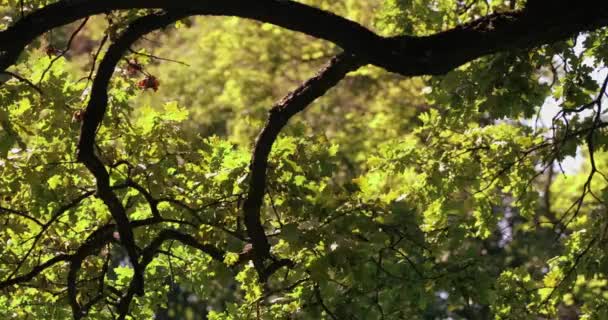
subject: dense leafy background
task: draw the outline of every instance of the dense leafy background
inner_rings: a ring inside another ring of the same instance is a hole
[[[273,146],[262,215],[275,257],[292,259],[295,266],[281,269],[262,286],[252,265],[237,263],[246,243],[240,218],[253,142],[272,104],[312,75],[340,49],[331,44],[270,25],[227,17],[202,17],[183,20],[138,42],[117,68],[111,82],[109,108],[97,137],[97,151],[110,171],[112,186],[133,221],[153,217],[147,196],[155,199],[164,222],[135,228],[136,241],[143,248],[163,229],[173,228],[229,252],[222,263],[176,241],[165,242],[146,270],[146,294],[133,300],[131,318],[214,319],[457,319],[608,318],[607,193],[608,180],[603,172],[608,165],[602,103],[604,78],[598,77],[608,58],[607,29],[530,50],[505,52],[478,59],[440,77],[405,78],[368,65],[348,75],[345,80],[291,122]],[[0,89],[0,282],[10,280],[61,254],[72,254],[113,219],[102,201],[94,197],[95,180],[75,158],[79,131],[78,112],[86,105],[91,84],[90,72],[99,47],[107,47],[112,35],[145,11],[111,13],[91,18],[63,57],[48,53],[50,47],[62,50],[79,23],[52,30],[27,49],[10,71],[30,80],[43,91],[42,95],[24,82],[4,75]],[[302,0],[352,19],[384,34],[428,35],[488,14],[522,7],[521,2],[436,0],[340,1]],[[64,319],[72,316],[66,296],[67,263],[57,263],[29,281],[2,288],[0,315],[3,319]],[[125,290],[134,272],[117,240],[84,259],[78,278],[78,303],[95,302],[87,315],[92,319],[112,319],[120,290]],[[18,1],[1,1],[4,27],[20,16]],[[137,87],[146,74],[159,79],[159,91]],[[44,5],[49,1],[28,1],[25,12]],[[143,72],[130,72],[128,60],[142,65]],[[562,173],[561,162],[575,156],[577,160]],[[556,114],[550,123],[539,124],[538,117],[547,119],[550,108]],[[551,99],[553,107],[540,107]]]

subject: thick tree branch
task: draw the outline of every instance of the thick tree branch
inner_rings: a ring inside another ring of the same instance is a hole
[[[244,222],[253,247],[254,263],[261,279],[267,278],[267,272],[263,261],[269,256],[270,246],[261,221],[260,212],[265,192],[268,162],[268,158],[273,144],[277,138],[279,133],[287,123],[291,117],[302,111],[317,98],[325,94],[329,89],[333,87],[350,71],[356,70],[360,65],[357,58],[349,54],[343,53],[333,58],[315,77],[308,80],[280,101],[270,110],[268,120],[256,140],[250,167],[250,177],[248,194],[243,204]]]
[[[264,0],[257,1],[241,0],[225,0],[221,1],[203,0],[194,2],[185,0],[91,0],[69,1],[64,0],[44,7],[28,15],[0,34],[0,70],[4,70],[14,63],[25,46],[46,31],[88,16],[114,10],[124,10],[138,8],[162,8],[172,10],[187,10],[190,14],[236,16],[266,22],[333,42],[363,61],[405,75],[442,74],[462,64],[484,55],[515,48],[526,48],[557,41],[584,31],[596,29],[608,25],[608,1],[561,1],[556,5],[542,6],[544,10],[525,10],[491,15],[447,31],[424,37],[382,37],[357,23],[325,11],[292,1]]]
[[[138,294],[143,294],[143,278],[138,278],[142,273],[138,271],[138,251],[125,209],[116,194],[110,189],[109,174],[103,163],[95,153],[94,149],[96,132],[104,117],[108,101],[108,85],[117,64],[125,52],[142,36],[152,31],[167,25],[186,16],[186,14],[181,13],[170,13],[163,15],[151,15],[140,18],[130,24],[127,29],[109,48],[100,65],[93,83],[90,100],[84,114],[78,147],[78,160],[82,162],[96,178],[97,186],[97,196],[104,201],[117,224],[121,242],[124,246],[134,267]]]

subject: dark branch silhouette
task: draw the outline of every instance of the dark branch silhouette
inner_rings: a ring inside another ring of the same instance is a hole
[[[181,12],[161,15],[149,15],[138,19],[129,25],[122,35],[109,47],[100,65],[93,83],[89,103],[84,114],[78,146],[78,160],[82,162],[96,178],[97,188],[97,196],[104,201],[117,224],[121,242],[125,247],[135,270],[136,288],[136,294],[143,295],[143,275],[138,266],[138,251],[125,209],[116,194],[111,190],[109,174],[103,163],[95,153],[94,149],[96,132],[104,117],[108,101],[108,85],[117,64],[132,44],[145,34],[179,20],[187,15]]]
[[[143,8],[160,8],[170,10],[183,10],[192,15],[236,16],[269,23],[333,42],[348,52],[355,55],[365,63],[370,63],[404,75],[442,74],[460,65],[484,55],[516,48],[526,48],[554,42],[582,32],[599,28],[608,24],[608,3],[588,0],[574,2],[566,1],[544,6],[544,10],[523,10],[489,15],[453,29],[422,37],[403,36],[395,37],[383,37],[357,23],[323,10],[292,1],[265,0],[261,1],[237,0],[212,1],[160,0],[133,0],[128,2],[119,0],[84,0],[80,1],[59,1],[35,11],[0,33],[0,70],[4,70],[14,63],[25,46],[48,30],[61,26],[85,17],[110,11]]]
[[[285,97],[270,109],[267,122],[257,137],[250,165],[250,177],[248,194],[243,206],[245,227],[253,245],[254,263],[261,279],[265,280],[269,275],[263,261],[269,256],[270,246],[260,219],[260,211],[265,193],[268,162],[268,158],[274,142],[291,117],[304,110],[307,106],[334,86],[350,71],[357,69],[360,65],[358,61],[354,56],[344,53],[335,57],[313,77]]]

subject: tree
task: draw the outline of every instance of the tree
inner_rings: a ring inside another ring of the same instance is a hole
[[[0,215],[3,219],[0,271],[0,313],[6,318],[147,319],[167,308],[167,296],[189,291],[208,306],[209,319],[307,319],[496,318],[567,317],[605,318],[608,314],[605,240],[606,234],[606,123],[602,117],[608,79],[593,80],[593,70],[604,68],[608,58],[608,4],[594,1],[368,1],[258,1],[67,0],[61,1],[2,1],[6,24],[0,34],[0,63],[3,75],[0,115]],[[555,98],[558,110],[547,126],[536,126],[533,120],[548,97]],[[583,151],[586,164],[577,175],[557,175],[564,160],[577,154]],[[315,67],[320,70],[267,109],[272,100]],[[86,40],[93,44],[91,57],[75,54],[75,45]],[[154,31],[159,44],[139,41]],[[187,54],[197,40],[201,47]]]

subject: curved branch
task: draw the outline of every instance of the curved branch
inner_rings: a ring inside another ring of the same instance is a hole
[[[331,13],[293,1],[281,0],[225,0],[221,1],[155,0],[82,0],[78,1],[60,1],[44,7],[28,15],[0,34],[0,70],[4,70],[14,63],[27,44],[48,30],[70,23],[84,17],[114,10],[150,8],[160,8],[170,10],[185,10],[192,14],[242,17],[269,23],[333,42],[364,61],[404,75],[442,74],[464,63],[485,55],[515,48],[527,48],[557,41],[579,33],[608,25],[608,1],[597,1],[561,2],[557,5],[546,5],[543,10],[524,10],[490,15],[452,29],[429,36],[413,37],[408,36],[388,38],[382,37],[357,23]]]
[[[126,184],[131,187],[138,191],[144,197],[148,204],[150,208],[153,217],[156,218],[160,219],[161,217],[160,213],[158,209],[158,205],[159,201],[154,198],[151,194],[150,192],[130,178],[126,179]]]
[[[78,148],[79,148],[79,159],[86,158],[93,155],[95,132],[101,123],[103,119],[107,106],[108,99],[107,88],[116,66],[124,54],[130,47],[135,42],[144,35],[150,32],[163,27],[189,15],[181,12],[179,13],[170,13],[163,15],[149,15],[138,19],[130,24],[126,31],[109,47],[106,54],[101,62],[92,86],[90,101],[85,111]]]
[[[131,23],[127,29],[108,49],[100,65],[93,83],[90,100],[84,114],[78,146],[78,160],[83,163],[96,178],[97,188],[97,196],[103,200],[117,224],[121,242],[126,249],[131,262],[135,270],[139,270],[138,265],[138,251],[125,209],[115,193],[111,190],[108,171],[94,151],[96,132],[104,117],[108,101],[108,85],[117,64],[125,52],[142,36],[154,30],[161,28],[186,16],[184,12],[175,12],[162,15],[149,15],[138,19]],[[137,277],[142,272],[136,272],[137,293],[143,295],[143,278]]]
[[[253,247],[254,263],[261,279],[267,278],[267,273],[263,263],[270,253],[270,245],[261,222],[260,212],[265,192],[268,162],[268,158],[273,144],[277,138],[279,133],[287,123],[291,117],[302,111],[312,102],[337,84],[350,71],[356,70],[360,65],[358,59],[348,53],[343,53],[333,58],[315,77],[308,80],[280,101],[270,110],[268,120],[256,140],[250,166],[250,177],[248,194],[243,204],[244,222]]]
[[[258,1],[240,0],[224,0],[220,1],[208,0],[197,1],[181,0],[133,0],[129,1],[115,0],[81,0],[79,1],[60,1],[46,6],[28,15],[0,34],[1,51],[5,53],[0,58],[0,70],[5,69],[12,64],[26,45],[48,30],[70,23],[84,17],[99,14],[113,10],[148,9],[159,8],[169,10],[186,10],[192,14],[205,15],[232,16],[242,17],[275,24],[296,31],[303,32],[315,37],[328,40],[350,50],[363,52],[367,45],[382,45],[386,40],[357,23],[313,7],[292,1],[262,0]]]

